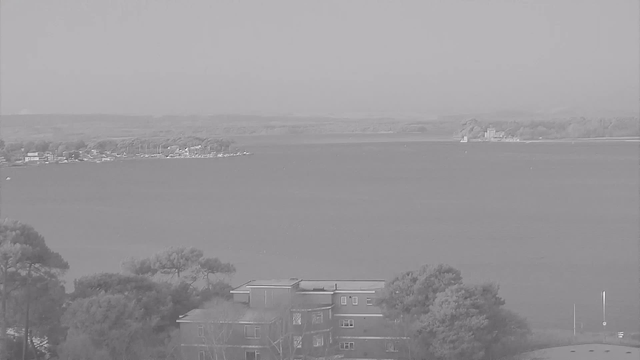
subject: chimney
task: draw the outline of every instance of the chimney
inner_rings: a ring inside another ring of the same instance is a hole
[[[334,290],[337,290],[338,289],[337,284],[336,282],[334,285]]]

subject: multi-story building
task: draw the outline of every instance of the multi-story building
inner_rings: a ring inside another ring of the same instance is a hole
[[[195,309],[179,319],[181,334],[182,353],[185,360],[231,359],[244,360],[296,359],[310,358],[389,359],[400,359],[399,343],[403,341],[395,325],[383,317],[380,309],[374,303],[384,285],[384,280],[315,280],[281,279],[277,280],[253,280],[232,290],[233,301],[208,309]]]

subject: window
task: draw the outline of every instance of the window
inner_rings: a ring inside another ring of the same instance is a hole
[[[374,305],[373,300],[372,298],[366,298],[366,304],[367,306],[371,306]]]
[[[198,360],[206,360],[206,355],[204,351],[200,351],[198,355]]]
[[[345,328],[353,328],[355,324],[353,319],[342,319],[340,322],[340,327]]]
[[[245,360],[260,360],[260,353],[257,351],[246,351],[245,354]]]
[[[398,352],[397,346],[395,342],[393,341],[388,341],[386,344],[386,352]]]
[[[301,313],[293,313],[293,325],[301,325]]]
[[[341,299],[341,305],[347,305],[347,298],[346,296],[342,296]]]
[[[322,312],[317,312],[312,314],[312,324],[322,324],[323,322],[323,316]]]
[[[358,298],[357,296],[353,296],[352,299],[352,304],[354,305],[358,305]]]
[[[323,346],[323,334],[318,334],[313,336],[313,346],[315,347],[319,347]]]
[[[255,339],[259,339],[260,337],[260,327],[258,326],[249,325],[245,325],[244,328],[245,337],[248,338]]]
[[[198,335],[199,337],[203,337],[205,336],[204,333],[204,325],[198,325]]]
[[[339,346],[340,350],[354,350],[354,342],[342,342],[344,343],[340,343]]]
[[[297,348],[302,348],[302,336],[295,336],[293,337],[294,343],[294,347]]]

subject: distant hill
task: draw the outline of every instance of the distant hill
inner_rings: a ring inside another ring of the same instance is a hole
[[[80,139],[91,142],[103,139],[144,138],[162,138],[195,135],[205,137],[234,137],[264,135],[320,135],[343,134],[412,133],[421,134],[429,138],[449,138],[462,136],[467,133],[480,134],[490,125],[523,138],[547,138],[552,139],[573,137],[577,138],[611,136],[639,136],[637,117],[611,118],[555,117],[551,114],[543,114],[521,111],[503,111],[494,113],[449,115],[435,118],[412,113],[381,116],[370,114],[314,115],[275,115],[271,116],[249,115],[184,115],[148,116],[96,114],[78,115],[45,114],[5,115],[0,117],[0,138],[6,142],[46,140],[51,141],[74,141]],[[475,130],[469,130],[470,123]]]
[[[113,115],[10,115],[2,116],[1,137],[7,142],[43,139],[59,141],[67,141],[81,138],[89,141],[102,138],[157,137],[163,137],[197,135],[211,137],[226,136],[309,134],[380,133],[390,132],[426,133],[449,137],[457,130],[458,124],[447,124],[443,127],[431,121],[423,121],[412,119],[399,119],[379,117],[375,118],[339,118],[324,116],[267,116],[245,115],[143,116]]]

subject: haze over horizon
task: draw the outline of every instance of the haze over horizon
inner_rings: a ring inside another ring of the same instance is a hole
[[[165,0],[61,1],[3,0],[0,18],[1,114],[38,113],[97,113],[150,115],[235,113],[256,114],[418,113],[431,115],[498,111],[504,109],[528,111],[637,114],[640,95],[638,2],[626,0],[420,1],[386,2],[325,0],[320,2],[281,1],[258,2],[193,0],[182,2]]]

